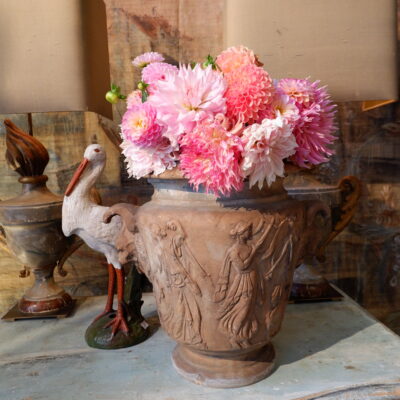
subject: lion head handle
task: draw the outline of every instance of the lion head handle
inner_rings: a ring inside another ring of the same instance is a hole
[[[115,240],[115,246],[118,251],[119,262],[123,265],[129,262],[134,262],[137,268],[140,272],[144,272],[145,260],[145,250],[137,228],[136,219],[136,214],[139,208],[138,206],[133,205],[126,203],[121,203],[114,205],[107,210],[103,217],[103,223],[109,223],[114,216],[119,216],[121,220],[121,229]]]

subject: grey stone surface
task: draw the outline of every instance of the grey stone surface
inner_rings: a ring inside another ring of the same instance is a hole
[[[218,400],[233,399],[250,400],[293,399],[352,386],[386,382],[398,382],[400,378],[400,338],[363,311],[349,299],[339,302],[289,305],[281,332],[273,340],[277,355],[277,365],[274,373],[266,379],[254,385],[237,389],[211,389],[192,384],[177,375],[171,364],[170,356],[175,344],[160,327],[145,343],[126,349],[112,351],[91,349],[85,345],[84,333],[91,320],[103,309],[105,297],[93,297],[81,301],[73,317],[62,320],[22,321],[12,323],[0,322],[0,400],[190,400]],[[155,307],[152,295],[145,295],[144,315],[155,316]]]

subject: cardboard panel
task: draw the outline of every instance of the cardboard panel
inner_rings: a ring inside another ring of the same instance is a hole
[[[397,97],[396,42],[396,0],[292,0],[288,1],[272,0],[225,0],[224,42],[227,47],[242,44],[254,49],[273,78],[291,77],[319,79],[328,86],[335,101],[392,99]]]
[[[103,98],[109,87],[109,76],[105,8],[102,0],[22,0],[16,1],[0,0],[0,52],[1,56],[0,71],[2,86],[0,93],[0,113],[14,113],[81,110],[91,109],[107,116],[111,116],[111,107]]]

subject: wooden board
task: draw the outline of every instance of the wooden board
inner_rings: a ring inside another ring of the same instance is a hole
[[[97,114],[90,112],[61,112],[57,113],[32,113],[32,127],[33,135],[41,141],[48,150],[50,155],[50,161],[45,171],[49,178],[49,188],[56,193],[62,193],[69,182],[75,170],[82,159],[86,146],[92,143],[98,143],[103,146],[107,154],[107,163],[103,174],[98,182],[99,187],[120,186],[120,153],[118,149],[110,140],[100,124]]]
[[[208,54],[217,54],[222,48],[222,20],[223,0],[166,0],[162,1],[152,0],[105,0],[107,17],[108,44],[109,48],[111,81],[121,87],[123,93],[128,93],[133,90],[140,79],[140,71],[132,66],[132,59],[144,52],[153,51],[162,53],[165,57],[166,61],[177,65],[180,62],[203,61]],[[120,102],[113,106],[114,120],[120,122],[122,114],[125,110],[124,102]]]

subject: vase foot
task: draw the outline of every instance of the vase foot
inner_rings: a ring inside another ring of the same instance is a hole
[[[16,303],[7,313],[3,315],[1,319],[7,321],[11,322],[19,320],[34,319],[45,319],[54,318],[61,319],[66,318],[70,316],[74,308],[76,303],[74,298],[71,303],[66,307],[62,309],[54,311],[34,313],[34,312],[25,313],[19,310],[19,303]]]
[[[240,387],[252,384],[265,378],[271,374],[274,368],[275,352],[272,344],[270,343],[263,347],[244,354],[242,353],[218,355],[211,355],[194,351],[183,345],[177,345],[174,350],[172,356],[173,364],[178,373],[188,380],[194,383],[210,387],[223,388],[229,388]]]
[[[24,297],[19,301],[18,306],[19,310],[24,313],[42,313],[57,312],[64,309],[68,308],[72,305],[73,301],[70,295],[65,292],[63,292],[58,295],[53,297],[54,298],[45,297],[38,299],[32,299]]]

